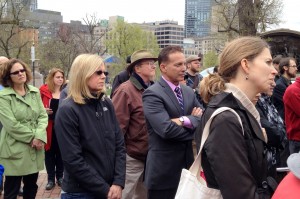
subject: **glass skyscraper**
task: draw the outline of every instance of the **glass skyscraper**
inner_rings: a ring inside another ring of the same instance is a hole
[[[184,23],[185,29],[185,37],[201,37],[209,35],[211,31],[211,16],[213,0],[185,0],[185,25]]]

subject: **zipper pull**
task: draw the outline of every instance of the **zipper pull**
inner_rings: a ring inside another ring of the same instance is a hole
[[[99,114],[97,110],[96,115],[96,117],[99,118]]]

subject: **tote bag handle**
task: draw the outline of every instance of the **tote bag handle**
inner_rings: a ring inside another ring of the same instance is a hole
[[[194,162],[190,168],[189,171],[196,176],[200,182],[206,184],[205,180],[201,177],[200,176],[200,171],[202,170],[201,159],[201,152],[203,148],[204,144],[208,137],[211,123],[215,116],[225,111],[230,111],[236,115],[240,124],[241,124],[242,130],[243,135],[244,135],[244,131],[241,119],[239,115],[232,109],[228,107],[222,107],[217,109],[213,112],[213,113],[210,118],[206,123],[203,131],[200,148],[196,158]]]

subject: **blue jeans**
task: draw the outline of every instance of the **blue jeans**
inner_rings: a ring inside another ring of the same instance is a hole
[[[298,141],[290,140],[289,143],[290,154],[297,153],[300,151],[300,142]]]
[[[89,193],[62,193],[61,195],[61,199],[95,199],[97,198],[93,195]]]

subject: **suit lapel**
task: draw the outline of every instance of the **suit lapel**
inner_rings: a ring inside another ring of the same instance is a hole
[[[164,91],[169,97],[171,101],[175,106],[180,116],[182,113],[181,109],[182,110],[179,104],[177,97],[175,95],[174,91],[172,91],[172,90],[165,80],[161,77],[159,81],[160,85],[162,86]]]
[[[258,123],[252,114],[247,111],[246,112],[247,114],[251,124],[250,127],[252,127],[255,134],[259,139],[265,142],[266,142],[265,138],[264,138],[262,130]]]

